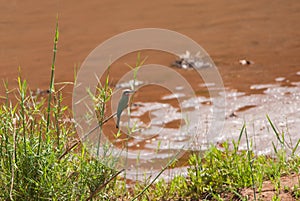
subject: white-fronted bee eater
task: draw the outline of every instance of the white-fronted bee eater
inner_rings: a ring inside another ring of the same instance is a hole
[[[127,108],[130,94],[132,94],[136,91],[127,89],[125,90],[123,90],[121,98],[118,104],[117,113],[117,119],[116,128],[119,128],[119,124],[122,112],[123,112],[123,110]]]

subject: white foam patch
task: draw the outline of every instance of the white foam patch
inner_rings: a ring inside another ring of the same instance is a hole
[[[181,93],[172,93],[174,94],[167,95],[162,97],[162,100],[179,99],[177,98],[185,97],[185,94]]]
[[[280,133],[284,132],[287,135],[286,138],[290,138],[289,142],[297,142],[300,137],[300,87],[276,87],[276,85],[263,85],[264,87],[271,86],[271,88],[266,88],[263,94],[244,95],[244,93],[229,91],[226,95],[226,116],[225,125],[222,132],[217,128],[213,128],[217,120],[213,118],[213,105],[209,104],[201,104],[211,99],[203,97],[191,98],[183,101],[183,108],[189,108],[188,111],[181,113],[179,110],[166,103],[142,103],[146,107],[141,107],[136,111],[132,113],[136,115],[145,113],[145,111],[151,111],[151,120],[150,127],[143,131],[147,134],[154,135],[159,129],[158,138],[161,143],[168,144],[170,149],[175,149],[181,146],[184,141],[190,139],[186,136],[190,136],[195,135],[194,143],[198,145],[192,147],[195,149],[202,147],[203,138],[207,138],[207,141],[215,142],[219,142],[227,140],[237,140],[244,122],[247,124],[247,131],[249,136],[253,142],[253,148],[256,153],[273,154],[273,150],[272,141],[276,144],[277,139],[266,117],[267,114],[278,128]],[[166,124],[176,120],[181,120],[186,123],[181,128],[173,129],[165,128]],[[214,139],[205,135],[211,126],[213,131],[217,133]],[[246,140],[242,138],[241,148],[246,147]],[[157,141],[151,145],[152,141],[147,146],[148,148],[157,146]],[[235,115],[230,116],[234,111]]]
[[[287,78],[283,77],[279,77],[275,78],[276,83],[277,82],[281,82],[285,80]]]
[[[227,141],[238,140],[243,124],[246,123],[248,137],[252,144],[252,148],[255,154],[262,154],[274,156],[274,151],[273,144],[279,148],[281,146],[266,116],[269,116],[279,133],[284,133],[285,139],[288,144],[286,148],[288,154],[292,154],[292,149],[296,144],[300,138],[300,87],[296,86],[287,87],[283,87],[276,85],[263,85],[264,90],[263,94],[254,94],[248,95],[230,90],[226,96],[226,119],[223,129],[216,126],[221,119],[217,119],[213,117],[213,112],[219,109],[211,104],[201,104],[212,99],[203,97],[192,98],[184,100],[182,105],[185,109],[180,110],[166,103],[138,103],[143,106],[137,108],[133,113],[137,116],[150,111],[151,120],[148,125],[143,125],[143,128],[133,135],[140,136],[130,145],[135,146],[143,140],[145,149],[140,150],[141,157],[146,157],[151,164],[159,164],[161,160],[167,160],[173,152],[169,150],[187,149],[203,152],[208,148],[210,143],[220,143]],[[182,120],[184,123],[178,128],[169,128],[165,125],[175,120]],[[241,139],[239,150],[247,150],[247,142],[244,134]],[[300,155],[300,146],[294,153]],[[139,119],[135,117],[136,125],[142,125],[138,123]],[[169,175],[163,174],[163,178],[167,178]],[[208,135],[209,129],[213,135]],[[188,142],[190,146],[185,146]],[[178,171],[183,170],[179,168]]]
[[[280,86],[277,84],[254,84],[256,85],[252,85],[251,84],[250,89],[255,90],[265,89]]]

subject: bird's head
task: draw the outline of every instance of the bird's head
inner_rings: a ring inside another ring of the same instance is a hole
[[[129,95],[134,93],[136,91],[132,90],[126,89],[124,91],[123,89],[122,95],[125,96],[129,96]]]

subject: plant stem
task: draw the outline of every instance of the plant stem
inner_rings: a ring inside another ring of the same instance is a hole
[[[150,183],[139,193],[130,201],[133,201],[140,197],[147,189],[148,191],[148,189],[160,176],[168,167],[170,167],[171,164],[175,161],[178,156],[180,152],[180,149],[175,155],[166,165],[166,166],[162,168],[162,169]]]
[[[58,39],[59,35],[58,26],[58,20],[57,18],[56,27],[54,41],[53,56],[51,70],[50,86],[49,89],[48,103],[47,114],[47,119],[46,132],[48,135],[49,130],[50,120],[50,118],[51,102],[52,94],[54,90],[54,77],[56,56],[57,48]]]
[[[256,193],[254,181],[253,170],[251,158],[250,148],[249,143],[247,131],[246,126],[245,129],[245,133],[247,145],[248,160],[251,174],[252,186],[253,190],[254,200],[256,201]]]

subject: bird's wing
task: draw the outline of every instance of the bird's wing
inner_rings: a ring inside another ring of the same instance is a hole
[[[128,97],[126,96],[122,96],[121,100],[119,102],[117,110],[117,122],[116,127],[118,128],[119,126],[120,118],[123,111],[127,106],[128,104]]]

